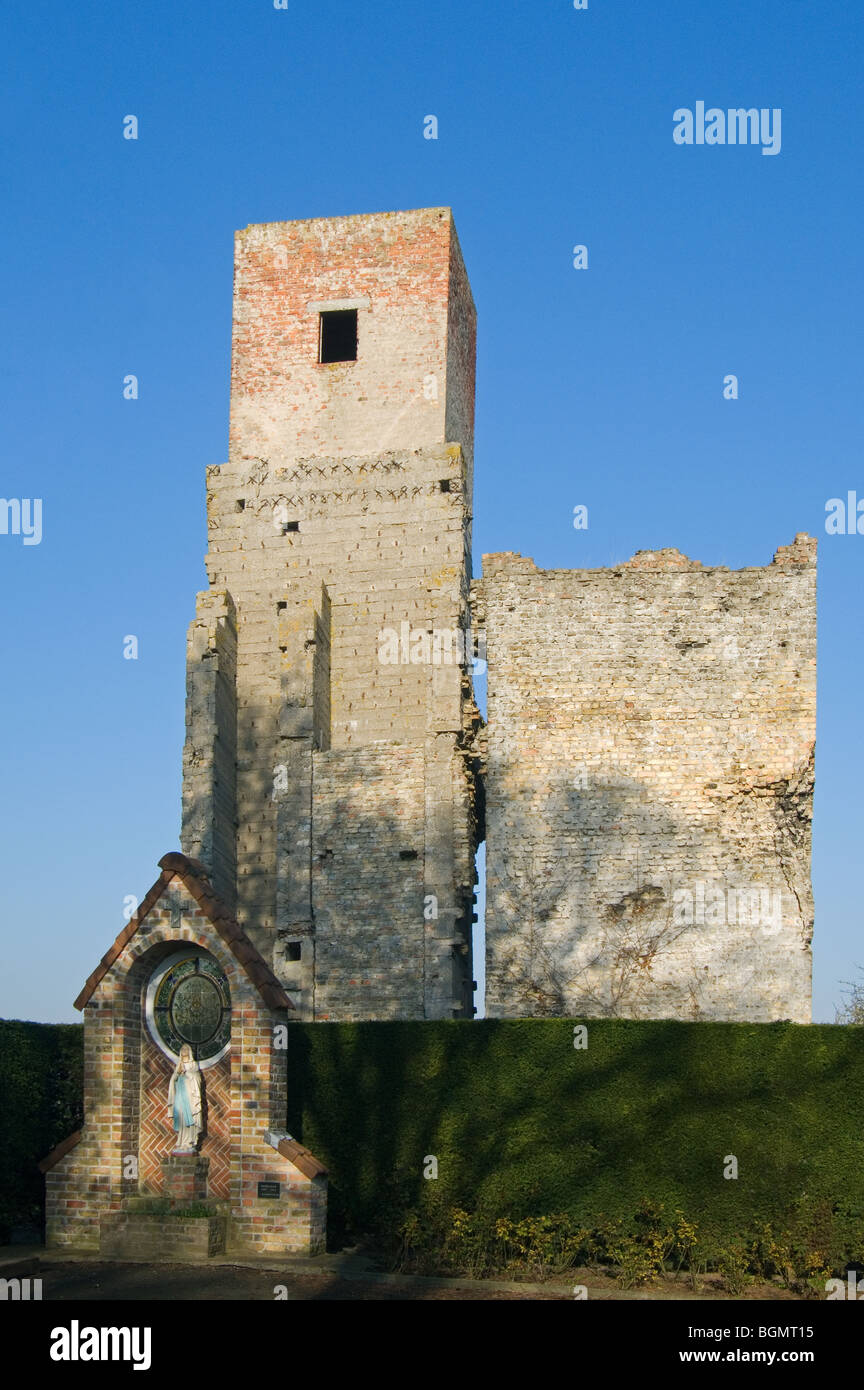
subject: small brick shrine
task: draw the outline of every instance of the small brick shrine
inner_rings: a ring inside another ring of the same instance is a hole
[[[325,1248],[327,1172],[313,1155],[286,1132],[288,1019],[293,1006],[272,971],[212,889],[202,865],[177,852],[160,860],[162,873],[74,1001],[84,1015],[84,1125],[39,1164],[46,1177],[46,1245],[123,1257],[185,1258],[218,1253],[280,1254],[317,1252]],[[200,1074],[201,1128],[194,1152],[177,1153],[168,1095],[182,1040],[194,1051]],[[166,991],[167,980],[184,1012],[160,1002]]]

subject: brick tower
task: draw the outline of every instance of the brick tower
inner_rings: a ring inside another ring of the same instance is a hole
[[[302,1019],[466,1018],[472,1015],[471,927],[478,812],[475,735],[479,721],[471,690],[468,606],[476,316],[450,210],[435,209],[250,226],[236,237],[229,460],[207,471],[209,589],[200,595],[188,638],[187,735],[184,756],[182,849],[206,867],[214,887],[281,982]]]

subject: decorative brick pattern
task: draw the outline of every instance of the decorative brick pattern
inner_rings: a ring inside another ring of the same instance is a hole
[[[157,1194],[162,1192],[162,1160],[173,1144],[173,1133],[167,1101],[168,1090],[172,1069],[170,1063],[148,1036],[142,1039],[141,1117],[140,1122],[139,1157],[141,1191]]]
[[[139,1149],[141,1190],[157,1194],[163,1191],[162,1164],[165,1154],[170,1151],[175,1139],[167,1098],[172,1067],[169,1061],[153,1042],[145,1033],[142,1044],[142,1092]],[[200,1143],[200,1153],[209,1160],[209,1192],[212,1197],[222,1199],[230,1196],[230,1060],[227,1056],[203,1072],[203,1079],[206,1110],[206,1132]]]

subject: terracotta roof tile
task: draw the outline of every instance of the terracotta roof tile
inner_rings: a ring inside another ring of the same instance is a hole
[[[295,1009],[275,975],[221,900],[214,894],[203,865],[179,852],[169,852],[158,862],[162,873],[149,891],[128,923],[102,958],[98,967],[88,978],[74,1005],[79,1011],[85,1007],[97,987],[129,943],[148,914],[160,899],[173,878],[179,878],[255,986],[271,1010]]]
[[[278,1152],[288,1159],[306,1176],[310,1178],[327,1175],[327,1169],[312,1154],[309,1150],[292,1138],[284,1137],[277,1145]]]
[[[46,1173],[50,1170],[78,1144],[82,1136],[82,1130],[74,1132],[54,1148],[37,1166],[42,1173]]]

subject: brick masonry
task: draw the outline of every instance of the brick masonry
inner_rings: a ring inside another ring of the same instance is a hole
[[[235,955],[182,879],[164,871],[155,900],[150,894],[106,960],[109,968],[92,976],[84,1004],[84,1126],[75,1145],[46,1162],[46,1233],[49,1246],[98,1251],[105,1231],[108,1249],[132,1250],[139,1226],[166,1220],[142,1209],[142,1202],[159,1197],[180,1208],[203,1195],[219,1206],[227,1249],[239,1253],[311,1252],[323,1248],[326,1219],[326,1176],[316,1173],[312,1178],[274,1149],[268,1134],[283,1129],[287,1106],[288,1008],[270,1008],[248,973],[258,958],[248,942],[238,940]],[[208,1120],[199,1159],[170,1159],[174,1139],[166,1100],[171,1067],[151,1042],[145,1021],[146,987],[156,967],[185,943],[212,954],[227,977],[231,998],[231,1046],[224,1059],[203,1071]],[[200,1224],[184,1229],[174,1223],[167,1228],[189,1253],[207,1243]],[[257,1183],[263,1180],[280,1182],[279,1200],[259,1199]],[[147,1249],[158,1242],[158,1232],[147,1237]],[[154,1066],[152,1053],[156,1052],[165,1066]],[[172,1254],[170,1241],[162,1254]]]
[[[475,732],[478,720],[464,661],[425,659],[404,644],[396,661],[382,660],[381,632],[457,634],[469,626],[475,312],[449,209],[424,210],[249,227],[237,235],[229,460],[207,472],[209,592],[201,595],[189,636],[183,849],[207,866],[218,891],[287,989],[302,1019],[471,1017],[471,931],[478,824]],[[320,314],[354,306],[358,317],[357,361],[326,364],[317,361]]]
[[[236,235],[230,459],[207,473],[209,582],[190,630],[183,844],[207,869],[305,1020],[470,1017],[474,855],[488,803],[487,1006],[492,1014],[604,1013],[674,1017],[809,1018],[812,911],[809,864],[815,706],[815,551],[807,537],[779,550],[772,566],[735,571],[704,567],[673,550],[645,552],[610,570],[543,572],[518,555],[486,556],[482,579],[470,584],[476,314],[449,209],[255,225]],[[489,727],[480,727],[467,660],[434,660],[435,633],[485,630],[489,661]],[[350,308],[357,312],[357,360],[324,364],[317,359],[320,315]],[[382,660],[381,633],[401,634],[395,658]]]
[[[156,1216],[133,1212],[117,1211],[104,1214],[100,1222],[100,1254],[107,1258],[155,1261],[165,1260],[192,1261],[205,1259],[224,1252],[226,1236],[226,1219],[218,1216],[187,1218],[171,1216]]]
[[[810,1021],[812,902],[810,868],[816,680],[815,541],[801,535],[765,568],[705,568],[675,551],[643,552],[614,569],[543,571],[516,554],[487,555],[473,594],[477,619],[486,627],[488,655],[487,882],[487,1010],[490,1016],[575,1015]]]

